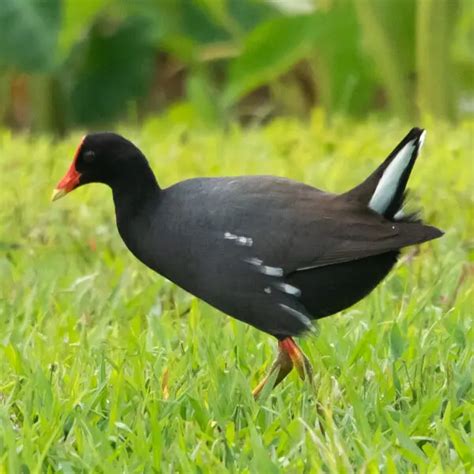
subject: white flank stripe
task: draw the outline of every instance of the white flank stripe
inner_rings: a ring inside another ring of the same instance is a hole
[[[236,244],[242,246],[252,246],[253,244],[253,239],[249,237],[241,236],[236,235],[229,232],[225,232],[224,237],[226,239],[235,241]]]
[[[396,192],[400,178],[410,161],[416,146],[416,138],[405,145],[398,153],[389,165],[383,174],[369,203],[369,208],[380,214],[383,214],[389,206]]]
[[[284,273],[282,268],[263,265],[263,261],[261,259],[255,258],[246,258],[248,259],[244,259],[244,261],[252,265],[253,265],[262,273],[269,276],[283,276]]]
[[[225,232],[224,237],[224,238],[229,240],[233,240],[237,239],[237,235],[233,234],[229,232]]]
[[[269,276],[283,276],[283,269],[278,267],[274,267],[262,265],[261,267],[260,265],[260,271],[265,274]]]
[[[286,311],[291,315],[295,317],[305,325],[308,329],[312,329],[313,327],[311,323],[311,321],[307,316],[300,312],[284,304],[280,303],[279,306]]]
[[[279,289],[279,290],[288,294],[291,295],[298,297],[301,295],[301,290],[298,288],[289,284],[285,283],[278,283],[274,285],[274,286]]]
[[[253,244],[253,239],[249,237],[239,236],[238,238],[237,236],[236,242],[238,245],[245,246],[252,246]]]

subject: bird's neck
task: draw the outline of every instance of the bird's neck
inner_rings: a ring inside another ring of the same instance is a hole
[[[119,225],[125,222],[128,222],[143,214],[149,206],[159,198],[161,190],[151,169],[146,162],[143,167],[131,170],[120,177],[120,179],[114,180],[111,184],[117,219]]]

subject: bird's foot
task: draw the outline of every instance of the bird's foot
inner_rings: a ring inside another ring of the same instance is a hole
[[[274,380],[272,389],[279,384],[291,371],[293,366],[297,368],[298,373],[303,380],[306,379],[312,381],[312,376],[313,372],[311,363],[303,352],[291,337],[288,337],[278,342],[278,355],[268,374],[257,386],[253,391],[254,398],[258,398],[258,397],[264,388],[269,382]]]

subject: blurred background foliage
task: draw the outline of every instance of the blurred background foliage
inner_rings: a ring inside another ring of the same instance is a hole
[[[32,0],[0,0],[0,124],[20,130],[46,131],[61,135],[73,127],[106,127],[118,120],[135,122],[150,114],[172,108],[185,119],[219,125],[236,118],[243,123],[260,123],[276,115],[289,114],[305,117],[315,105],[324,109],[328,117],[341,113],[358,117],[374,113],[414,120],[422,114],[453,121],[474,112],[474,0]]]

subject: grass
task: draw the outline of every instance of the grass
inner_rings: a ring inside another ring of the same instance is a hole
[[[454,128],[431,122],[427,142],[411,181],[411,205],[423,207],[425,220],[446,230],[444,238],[407,251],[391,275],[365,300],[341,314],[319,321],[319,336],[300,340],[316,371],[317,394],[294,373],[266,399],[254,403],[250,392],[274,357],[275,340],[218,312],[146,269],[127,252],[116,231],[110,190],[98,185],[85,187],[51,206],[48,195],[69,164],[80,134],[55,144],[46,137],[15,136],[4,130],[0,137],[0,472],[16,473],[59,472],[183,472],[301,473],[324,472],[466,472],[473,469],[473,412],[473,305],[469,237],[473,235],[472,194],[473,125],[468,123]],[[243,131],[236,126],[224,132],[199,129],[175,116],[148,121],[142,129],[121,129],[148,154],[162,186],[190,176],[265,173],[289,176],[332,191],[341,191],[361,181],[406,133],[408,126],[396,122],[355,124],[341,119],[328,128],[317,111],[306,126],[291,120],[278,120],[262,129]]]

